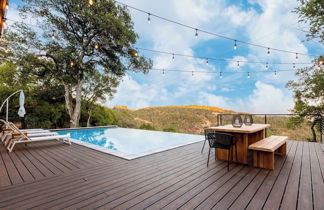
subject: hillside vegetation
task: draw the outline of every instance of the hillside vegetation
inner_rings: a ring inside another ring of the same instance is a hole
[[[150,107],[145,108],[136,110],[129,109],[125,106],[115,106],[113,109],[118,125],[122,127],[142,128],[147,129],[157,130],[174,131],[184,133],[193,133],[198,134],[203,132],[203,126],[209,126],[216,125],[216,118],[217,114],[222,113],[234,113],[234,111],[221,109],[222,108],[204,106],[188,105],[183,106],[172,106]]]
[[[198,134],[203,134],[203,127],[208,126],[212,126],[217,124],[217,115],[223,113],[232,114],[236,112],[215,107],[190,105],[183,106],[172,106],[150,107],[139,109],[138,110],[130,109],[125,106],[116,106],[112,109],[108,109],[114,114],[116,126],[124,127],[165,131]],[[289,139],[298,140],[310,140],[312,137],[310,128],[310,124],[307,120],[298,117],[284,116],[275,116],[267,115],[267,123],[272,125],[267,131],[267,135],[284,135],[289,137]],[[264,116],[254,116],[254,123],[265,123],[265,119]],[[223,116],[223,124],[231,124],[231,115],[227,116]]]

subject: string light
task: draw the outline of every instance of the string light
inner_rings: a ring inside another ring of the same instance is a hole
[[[5,53],[9,53],[9,50],[7,49],[4,50]]]
[[[94,46],[95,49],[98,49],[99,47],[98,43],[97,45],[96,43]]]
[[[192,26],[188,25],[184,23],[178,22],[175,20],[174,20],[164,17],[154,14],[150,14],[153,16],[162,20],[178,25],[182,27],[193,29],[210,35],[219,37],[225,39],[235,41],[236,39],[238,43],[239,42],[243,44],[266,49],[271,47],[257,44],[250,42],[240,40],[230,37],[212,32],[196,28]],[[130,5],[115,0],[116,3],[124,6],[130,9],[131,9],[144,13],[148,14],[148,11],[145,11],[139,8],[134,7]],[[294,54],[297,52],[292,51],[275,48],[271,48],[272,50],[287,53]],[[298,54],[303,55],[305,55],[317,57],[319,55],[313,55],[301,53]]]
[[[40,57],[42,56],[38,55],[35,57],[39,60],[42,58]]]
[[[222,72],[219,73],[219,78],[222,79],[223,77]]]
[[[172,59],[174,62],[175,58],[174,54],[172,54],[172,55]]]
[[[7,10],[8,10],[9,6],[8,2],[7,2],[5,7],[6,9]]]
[[[248,72],[248,76],[247,76],[249,80],[250,78],[250,72]]]
[[[238,49],[237,48],[237,40],[234,40],[234,50]]]
[[[88,3],[88,4],[92,6],[94,3],[94,1],[93,0],[89,0]]]
[[[73,61],[71,61],[70,64],[71,68],[72,67],[75,65]]]
[[[270,56],[270,48],[268,48],[267,55]]]
[[[136,53],[135,51],[134,56],[137,57],[138,55],[137,51]]]
[[[6,26],[6,18],[4,16],[2,19],[2,25],[4,29]]]
[[[277,75],[277,71],[275,69],[274,74],[276,77]]]
[[[147,21],[150,25],[151,21],[151,14],[149,12],[148,15]]]
[[[197,40],[198,36],[198,29],[195,29],[195,37]]]
[[[240,63],[239,62],[241,61],[237,61],[237,66],[238,70],[240,67]]]
[[[269,66],[268,65],[268,61],[266,64],[266,70],[268,70]]]
[[[296,57],[295,57],[297,61],[298,59],[298,53],[296,53]]]
[[[215,61],[226,62],[237,62],[237,60],[225,58],[220,58],[206,57],[202,57],[190,55],[186,54],[176,53],[177,56],[182,57],[194,58],[197,59],[206,60],[206,62],[211,60]],[[172,52],[157,50],[150,49],[138,47],[135,48],[138,50],[139,50],[156,53],[170,55],[174,54],[173,50]],[[250,61],[246,60],[245,61],[241,61],[239,62],[258,64],[266,64],[267,62],[265,61]],[[269,61],[268,64],[278,65],[280,64],[284,65],[288,64],[290,65],[293,63],[291,62],[273,62],[269,63]],[[309,63],[303,62],[305,63],[296,63],[299,64],[311,64],[313,63]]]
[[[53,35],[52,34],[51,39],[55,40],[55,36]]]

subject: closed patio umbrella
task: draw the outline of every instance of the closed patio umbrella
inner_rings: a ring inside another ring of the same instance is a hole
[[[24,93],[21,89],[19,100],[19,103],[20,107],[18,113],[18,114],[20,117],[24,117],[24,116],[26,113],[24,106],[25,98]]]

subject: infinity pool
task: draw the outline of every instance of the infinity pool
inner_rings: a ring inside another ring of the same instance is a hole
[[[67,130],[59,131],[55,131],[61,134],[68,134],[72,138],[74,142],[111,154],[127,159],[132,159],[169,149],[204,140],[204,136],[200,135],[196,135],[175,133],[143,130],[123,128],[88,128],[86,129]]]

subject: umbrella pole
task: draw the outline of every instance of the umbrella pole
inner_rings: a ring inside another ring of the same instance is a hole
[[[9,104],[9,99],[14,95],[17,93],[21,92],[22,91],[24,90],[19,90],[13,93],[6,99],[5,100],[2,104],[0,108],[0,113],[2,109],[5,103],[6,103],[6,122],[8,122],[8,116],[9,112],[8,114]]]

